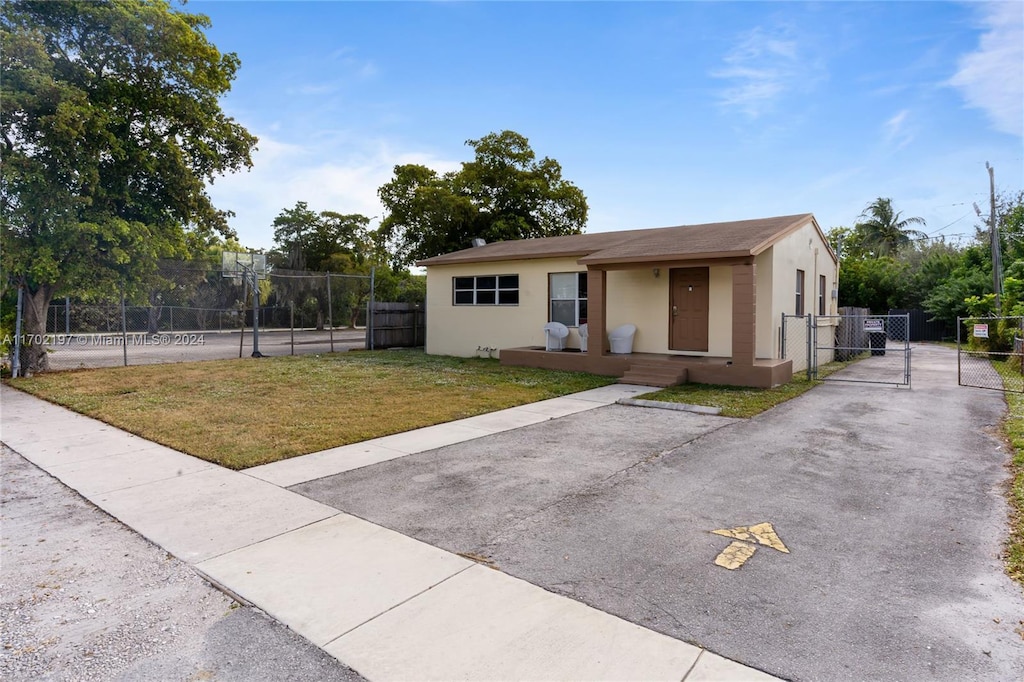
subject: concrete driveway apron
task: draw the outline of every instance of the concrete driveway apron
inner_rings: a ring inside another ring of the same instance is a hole
[[[996,435],[1005,407],[1001,394],[956,386],[955,351],[925,345],[914,349],[914,390],[859,384],[827,384],[749,421],[612,405],[294,485],[291,490],[669,635],[778,676],[793,679],[1024,679],[1024,601],[1020,588],[1005,577],[999,555],[1006,528],[1006,450]],[[728,549],[740,567],[730,569],[720,555]]]

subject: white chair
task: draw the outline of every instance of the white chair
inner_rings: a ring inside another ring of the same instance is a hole
[[[636,330],[636,326],[632,324],[626,324],[618,327],[609,333],[609,338],[610,352],[614,354],[628,354],[632,353],[633,340]]]
[[[547,351],[560,351],[564,349],[565,339],[568,337],[569,331],[567,326],[558,322],[549,322],[544,327]]]
[[[578,331],[580,339],[580,352],[587,352],[588,348],[588,325],[585,323],[579,325]]]

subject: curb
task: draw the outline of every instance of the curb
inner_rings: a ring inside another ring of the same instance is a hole
[[[722,412],[720,408],[670,402],[628,398],[620,398],[615,402],[618,404],[648,408],[652,408],[691,412],[700,414],[711,415],[718,415]]]

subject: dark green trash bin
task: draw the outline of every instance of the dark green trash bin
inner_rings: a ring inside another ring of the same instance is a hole
[[[882,332],[868,332],[869,340],[872,356],[885,356],[886,334],[883,330]]]

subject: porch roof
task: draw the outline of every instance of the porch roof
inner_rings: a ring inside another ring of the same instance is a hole
[[[579,264],[595,265],[756,256],[780,239],[810,221],[817,226],[811,213],[739,221],[551,237],[497,242],[421,260],[416,264],[424,266],[481,262],[579,256]]]

